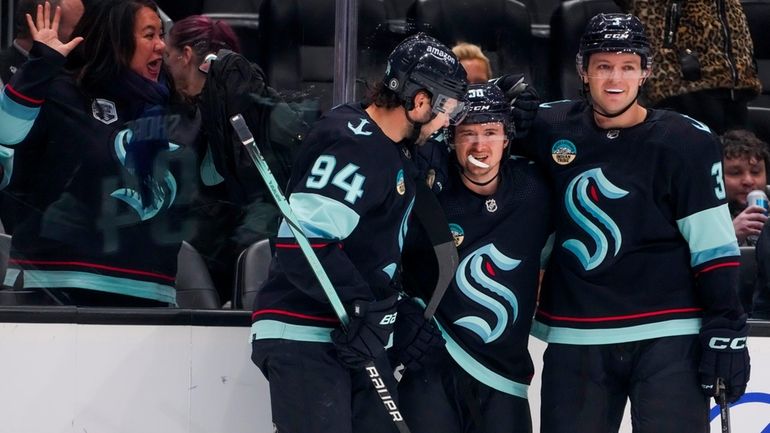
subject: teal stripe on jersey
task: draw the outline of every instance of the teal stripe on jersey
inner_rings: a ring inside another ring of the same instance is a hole
[[[722,205],[701,211],[676,221],[681,233],[687,241],[690,249],[693,266],[704,262],[695,263],[695,257],[701,255],[710,259],[740,255],[737,246],[737,241],[727,205]],[[733,250],[724,246],[735,243],[736,248]]]
[[[357,226],[360,218],[358,214],[345,205],[335,200],[321,195],[310,193],[293,193],[289,198],[290,206],[300,224],[305,235],[309,238],[317,238],[331,240],[342,240],[347,238]],[[294,236],[285,221],[281,222],[278,233],[278,237],[293,238]]]
[[[331,333],[334,328],[329,328],[289,324],[273,320],[260,320],[253,323],[251,327],[251,341],[263,339],[281,339],[297,341],[331,343]]]
[[[695,267],[711,260],[725,257],[738,256],[740,255],[740,249],[736,241],[708,250],[695,253],[691,253],[691,267]]]
[[[11,145],[21,142],[28,134],[40,110],[40,107],[29,107],[19,104],[5,95],[6,89],[0,95],[0,143]]]
[[[450,355],[458,365],[470,375],[480,382],[492,388],[504,393],[527,399],[528,390],[529,386],[510,380],[491,370],[469,355],[457,342],[453,340],[442,326],[436,321],[446,341],[446,349]]]
[[[688,319],[679,319],[634,326],[606,329],[582,329],[562,327],[551,327],[534,319],[530,334],[547,343],[553,343],[579,345],[590,345],[611,344],[638,341],[663,337],[698,334],[701,326],[701,318],[690,318]]]
[[[384,272],[392,279],[394,275],[396,268],[397,270],[397,265],[394,263],[392,263],[387,266],[383,268],[383,272]]]
[[[174,287],[162,284],[124,278],[74,271],[51,271],[24,269],[24,288],[51,288],[62,287],[79,288],[149,299],[165,302],[176,305],[176,293]],[[5,278],[8,281],[10,275]]]

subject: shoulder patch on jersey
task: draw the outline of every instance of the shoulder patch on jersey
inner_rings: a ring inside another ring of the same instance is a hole
[[[454,223],[450,223],[449,228],[454,240],[455,247],[459,247],[462,243],[464,239],[464,230],[459,225]]]
[[[94,118],[108,125],[118,120],[117,110],[114,102],[105,99],[97,98],[92,102],[92,113]]]
[[[356,135],[368,136],[373,133],[370,131],[364,131],[363,128],[370,122],[364,118],[360,118],[359,125],[355,126],[350,122],[347,123],[347,127]]]
[[[551,151],[552,157],[555,162],[560,165],[566,165],[571,163],[576,157],[576,146],[571,141],[564,139],[560,139],[553,144]]]
[[[683,117],[690,121],[690,122],[695,128],[705,132],[707,133],[711,133],[712,132],[708,126],[701,122],[689,116],[680,113]]]
[[[404,173],[403,169],[400,169],[397,174],[396,179],[396,190],[399,195],[404,195],[406,191],[406,187],[405,182]]]

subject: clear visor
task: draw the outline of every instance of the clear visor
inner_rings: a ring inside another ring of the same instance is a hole
[[[468,105],[463,101],[459,101],[455,98],[440,94],[434,98],[432,110],[434,114],[444,113],[447,115],[450,125],[456,125],[462,122],[468,111]]]

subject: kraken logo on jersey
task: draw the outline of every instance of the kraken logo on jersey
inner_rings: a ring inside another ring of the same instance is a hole
[[[493,279],[496,275],[495,267],[504,271],[509,271],[517,267],[522,261],[505,256],[491,243],[479,248],[464,258],[458,267],[455,275],[458,288],[467,298],[492,312],[496,317],[496,323],[493,328],[484,318],[476,316],[465,316],[453,322],[475,333],[486,343],[492,343],[503,334],[509,324],[511,325],[517,320],[519,307],[517,297],[512,291]],[[483,291],[490,291],[506,302],[510,308],[510,314],[504,303]],[[468,280],[469,274],[473,281]]]
[[[142,221],[147,220],[155,216],[164,206],[171,206],[176,197],[177,185],[175,178],[168,170],[165,170],[162,181],[165,186],[165,188],[153,177],[151,181],[150,193],[152,196],[149,201],[149,205],[144,205],[142,195],[135,189],[126,187],[117,189],[110,194],[113,197],[124,202],[136,211]],[[131,129],[125,129],[118,133],[114,141],[114,150],[121,164],[126,167],[126,145],[131,141],[133,133]],[[179,149],[178,145],[169,142],[167,151],[172,152]]]
[[[587,246],[578,239],[569,239],[562,243],[563,247],[573,253],[578,259],[586,270],[592,270],[601,264],[606,257],[609,249],[608,238],[602,230],[594,221],[598,222],[612,236],[614,247],[614,256],[619,252],[622,242],[622,235],[616,223],[597,204],[599,197],[597,190],[605,197],[611,199],[620,199],[629,193],[612,184],[605,176],[600,168],[594,168],[581,173],[570,182],[565,193],[565,204],[568,214],[575,223],[591,237],[596,247],[594,253],[590,254]]]
[[[372,132],[370,131],[364,131],[363,129],[369,122],[369,121],[361,117],[360,122],[357,126],[352,126],[354,125],[350,122],[349,121],[347,125],[350,130],[356,135],[368,136],[372,134]]]

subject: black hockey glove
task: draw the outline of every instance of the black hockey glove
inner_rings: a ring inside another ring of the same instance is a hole
[[[490,80],[495,84],[503,91],[511,106],[511,114],[515,129],[515,138],[521,138],[526,137],[535,119],[540,103],[540,98],[534,87],[524,83],[524,74],[507,74],[495,79]]]
[[[417,370],[429,365],[438,357],[434,355],[444,347],[445,341],[440,331],[433,320],[424,319],[424,309],[410,299],[405,299],[398,304],[398,320],[395,325],[394,334],[393,351],[397,362],[404,365],[408,370]]]
[[[334,330],[331,335],[333,343],[336,349],[338,358],[342,364],[351,369],[361,369],[368,363],[384,354],[396,321],[396,303],[399,296],[395,295],[384,300],[373,302],[367,302],[355,301],[352,306],[352,312],[347,333],[339,329]]]
[[[725,386],[726,398],[729,403],[735,402],[744,394],[750,374],[750,359],[746,343],[748,332],[748,324],[744,324],[740,330],[736,331],[728,328],[706,329],[700,331],[700,339],[703,351],[699,367],[699,375],[701,387],[705,395],[709,397],[716,397],[719,392],[717,388],[717,378],[723,378]]]

